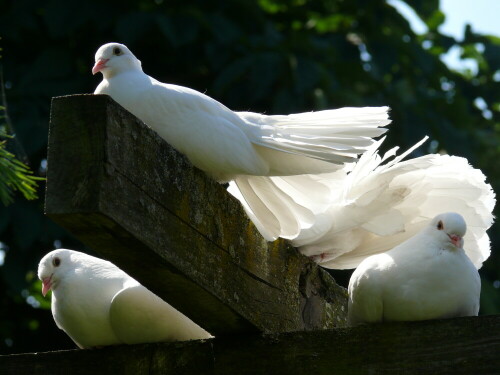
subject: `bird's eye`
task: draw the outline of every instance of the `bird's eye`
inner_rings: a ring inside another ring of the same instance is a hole
[[[120,48],[116,47],[115,47],[113,51],[114,55],[118,55],[117,56],[122,54],[122,52]]]
[[[59,257],[55,257],[52,262],[55,267],[58,267],[61,263],[61,261]]]
[[[443,222],[441,221],[439,221],[437,225],[437,229],[439,230],[443,230],[444,226]]]

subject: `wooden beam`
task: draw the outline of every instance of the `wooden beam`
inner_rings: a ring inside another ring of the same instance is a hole
[[[153,131],[106,95],[76,95],[53,99],[49,135],[46,214],[106,259],[110,260],[214,335],[253,331],[276,332],[344,327],[347,307],[346,290],[336,285],[332,277],[284,241],[267,243],[250,223],[239,204],[223,187],[192,166],[185,157],[173,149]]]
[[[216,375],[301,374],[329,375],[334,374],[350,375],[361,374],[414,374],[469,375],[497,374],[500,366],[500,316],[484,316],[433,321],[395,323],[310,332],[297,332],[269,335],[228,336],[206,341],[195,341],[178,343],[107,347],[102,349],[80,350],[0,356],[0,367],[2,375],[33,374],[90,374],[97,375],[122,374],[147,375],[162,374],[212,374]]]

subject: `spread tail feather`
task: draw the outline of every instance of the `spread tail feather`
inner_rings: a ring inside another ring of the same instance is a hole
[[[249,112],[241,112],[237,113],[250,127],[256,129],[258,135],[252,139],[253,143],[258,146],[304,157],[316,159],[336,164],[341,164],[355,161],[358,155],[367,150],[375,142],[372,138],[382,135],[387,130],[382,128],[390,123],[388,107],[366,107],[362,108],[344,108],[287,115],[278,115],[270,116]],[[279,175],[280,171],[279,162],[271,168]],[[316,173],[305,171],[301,173]]]
[[[304,229],[312,226],[317,215],[323,210],[329,206],[330,196],[330,189],[323,184],[319,179],[311,175],[300,175],[298,176],[273,177],[261,176],[237,176],[229,185],[228,191],[240,201],[249,217],[266,240],[270,241],[280,237],[289,239],[294,238]]]
[[[337,181],[332,186],[333,196],[337,197],[326,212],[317,217],[315,225],[302,231],[293,242],[304,254],[311,256],[323,266],[330,268],[354,268],[367,256],[387,251],[414,235],[421,229],[435,216],[443,212],[453,211],[462,214],[468,225],[468,231],[464,238],[464,250],[478,269],[490,253],[489,239],[486,230],[492,225],[493,219],[492,211],[495,204],[495,196],[490,185],[485,182],[485,177],[481,171],[473,168],[465,158],[443,155],[428,155],[405,161],[398,157],[382,165],[388,156],[394,156],[395,148],[381,158],[377,153],[379,142],[362,156],[351,172],[341,184]]]

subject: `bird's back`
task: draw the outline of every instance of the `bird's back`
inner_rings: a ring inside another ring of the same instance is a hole
[[[229,180],[231,176],[242,174],[266,175],[270,168],[259,155],[252,144],[253,130],[249,127],[233,112],[217,101],[192,89],[160,82],[141,72],[126,72],[103,81],[96,90],[95,94],[107,94],[130,112],[147,124],[172,146],[185,155],[197,167],[208,173],[218,180]]]

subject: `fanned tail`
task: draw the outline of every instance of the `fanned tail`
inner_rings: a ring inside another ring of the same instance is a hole
[[[248,112],[238,112],[237,114],[255,130],[257,135],[251,140],[254,144],[265,148],[336,164],[342,164],[355,161],[358,155],[366,151],[374,142],[373,138],[381,135],[387,131],[383,127],[390,123],[388,107],[365,107],[363,108],[344,108],[287,115],[279,115],[269,116]],[[277,175],[284,173],[280,171],[282,160],[272,164],[272,169]],[[301,173],[319,173],[306,168],[301,170]],[[288,166],[283,167],[288,170]]]
[[[302,231],[293,242],[305,254],[311,256],[324,267],[333,268],[354,268],[367,256],[387,251],[417,233],[436,215],[445,212],[457,212],[465,218],[468,229],[464,239],[464,250],[478,269],[490,253],[489,239],[486,231],[493,223],[492,211],[495,204],[495,196],[490,185],[485,182],[485,177],[481,171],[472,167],[465,158],[443,155],[428,155],[405,161],[400,161],[406,153],[385,164],[381,164],[390,156],[394,156],[395,148],[381,158],[376,153],[381,140],[362,156],[351,172],[341,184],[337,180],[332,186],[336,199],[327,211],[317,217],[315,225]]]
[[[328,208],[331,199],[330,189],[315,176],[309,175],[300,175],[296,176],[273,177],[261,176],[238,176],[230,183],[228,191],[241,202],[247,214],[264,238],[270,241],[280,237],[290,239],[295,238],[303,229],[311,227],[314,223],[318,214]],[[342,173],[340,171],[331,175]]]

